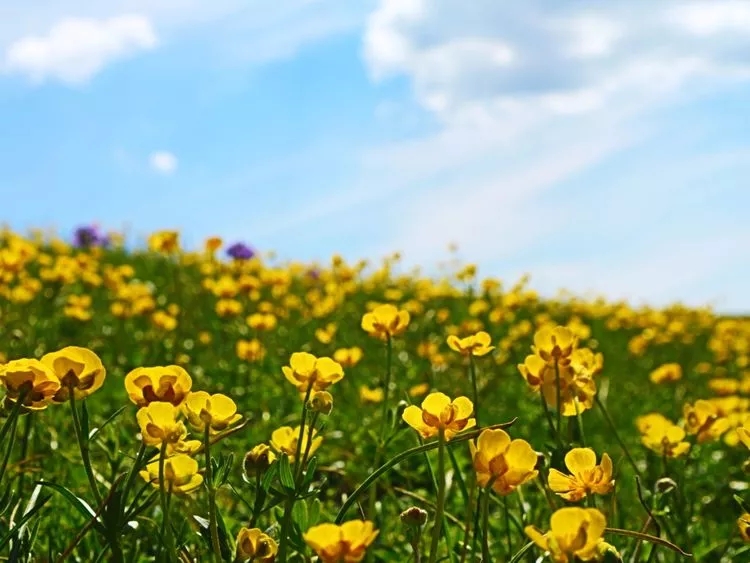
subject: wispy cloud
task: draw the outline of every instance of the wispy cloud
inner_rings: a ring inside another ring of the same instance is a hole
[[[71,84],[84,83],[111,63],[131,56],[140,51],[153,49],[157,44],[156,31],[148,18],[140,15],[121,15],[110,18],[97,20],[92,18],[64,18],[53,25],[45,35],[32,35],[23,37],[10,44],[5,53],[4,71],[24,74],[37,83],[52,79]]]

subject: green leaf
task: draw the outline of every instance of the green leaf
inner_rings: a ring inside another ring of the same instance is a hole
[[[93,440],[98,433],[111,423],[116,420],[119,415],[123,413],[128,407],[128,405],[125,405],[116,410],[115,412],[98,427],[92,428],[89,434],[89,440]],[[83,401],[84,406],[86,401]]]
[[[280,456],[278,463],[279,465],[279,476],[282,487],[289,493],[293,493],[295,490],[295,483],[288,457],[285,453]]]
[[[300,530],[308,530],[308,511],[306,502],[296,502],[293,507],[292,514],[294,522],[299,526]]]
[[[279,468],[279,463],[278,461],[270,465],[268,469],[264,474],[261,480],[261,488],[266,492],[268,492],[275,479],[278,474]]]
[[[314,478],[315,470],[317,466],[317,458],[318,457],[314,456],[309,460],[305,473],[302,490],[306,490],[308,486]]]
[[[315,497],[317,498],[313,498],[309,501],[308,512],[308,526],[312,526],[316,525],[319,521],[322,504],[319,498]]]
[[[37,502],[29,511],[28,509],[17,523],[4,535],[0,539],[0,549],[4,548],[11,539],[15,536],[17,532],[21,530],[29,520],[31,520],[52,497],[52,495],[50,495]]]
[[[68,502],[74,508],[83,516],[88,520],[94,519],[93,528],[102,535],[106,537],[106,530],[94,511],[85,501],[77,496],[64,486],[52,482],[40,481],[37,484],[50,488],[62,495]]]

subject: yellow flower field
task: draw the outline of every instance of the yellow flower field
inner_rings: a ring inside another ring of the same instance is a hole
[[[630,561],[750,562],[750,319],[720,317],[707,308],[635,309],[622,302],[541,299],[523,279],[515,283],[479,278],[474,264],[437,280],[402,272],[397,254],[380,263],[348,263],[336,255],[326,264],[280,263],[242,250],[225,260],[220,239],[211,237],[198,252],[182,251],[177,231],[154,232],[146,250],[126,250],[114,236],[107,248],[5,232],[0,243],[0,384],[3,390],[0,462],[0,555],[10,561],[70,561],[435,562]]]

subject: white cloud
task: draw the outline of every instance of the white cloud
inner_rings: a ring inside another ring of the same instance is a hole
[[[698,2],[685,2],[676,6],[668,12],[668,18],[689,32],[698,36],[711,36],[719,33],[732,32],[740,32],[747,33],[750,29],[750,3],[744,0],[705,0]]]
[[[174,154],[168,151],[153,151],[149,157],[149,163],[152,169],[164,175],[171,175],[176,171],[178,164],[178,159]]]
[[[14,41],[6,50],[4,65],[6,71],[23,73],[36,82],[54,79],[71,84],[84,83],[110,63],[131,56],[139,51],[153,49],[157,43],[156,33],[149,19],[140,15],[121,15],[106,19],[80,18],[69,17],[60,20],[51,27],[46,35],[30,35]]]

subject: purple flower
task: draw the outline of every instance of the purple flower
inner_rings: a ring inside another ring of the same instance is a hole
[[[105,247],[109,244],[109,240],[107,236],[101,234],[96,226],[81,226],[74,231],[74,245],[79,248],[89,248],[97,246]]]
[[[247,245],[241,242],[237,242],[228,247],[226,250],[227,255],[236,260],[248,260],[252,258],[256,253]]]

